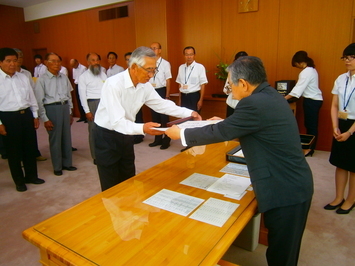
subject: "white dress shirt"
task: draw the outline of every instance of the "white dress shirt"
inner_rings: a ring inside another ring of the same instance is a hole
[[[20,71],[19,72],[25,75],[26,75],[29,80],[30,84],[32,88],[33,90],[35,86],[35,84],[33,80],[31,72],[30,72],[27,70],[20,68]]]
[[[288,94],[290,95],[297,98],[303,97],[315,100],[323,100],[322,93],[318,85],[318,74],[315,68],[311,67],[306,67],[300,72],[299,77],[297,83],[290,93]]]
[[[12,77],[8,75],[0,69],[0,111],[8,112],[11,111],[17,111],[29,108],[32,112],[34,117],[38,117],[38,107],[36,99],[31,86],[27,77],[23,74],[16,72]]]
[[[169,62],[160,57],[157,61],[156,64],[158,71],[149,81],[153,86],[154,87],[158,89],[159,88],[166,87],[166,80],[172,78],[171,71],[171,67]],[[169,97],[169,95],[166,96]]]
[[[38,78],[39,77],[46,72],[47,68],[42,62],[41,64],[37,65],[34,69],[34,77]]]
[[[334,86],[331,93],[337,95],[338,95],[338,103],[339,111],[344,111],[345,108],[348,115],[348,119],[350,119],[355,120],[355,75],[350,76],[350,71],[339,76],[335,81]]]
[[[116,64],[114,65],[107,70],[107,77],[110,77],[114,75],[124,71],[124,68]]]
[[[101,91],[105,81],[107,78],[106,74],[102,72],[98,75],[97,76],[93,75],[89,68],[79,77],[79,82],[78,87],[81,104],[85,112],[85,113],[89,113],[90,111],[87,101],[89,99],[100,99],[101,97]]]
[[[227,105],[234,109],[235,109],[235,108],[239,101],[238,100],[233,98],[232,92],[231,92],[228,94],[227,93],[226,87],[228,84],[228,80],[226,80],[225,85],[223,89],[223,92],[228,95],[227,100],[226,101]]]
[[[61,65],[60,73],[64,74],[64,75],[68,76],[68,71],[66,67],[62,66]]]
[[[80,75],[86,71],[87,69],[86,67],[79,63],[77,68],[73,68],[72,70],[73,74],[73,79],[75,84],[78,84]]]
[[[207,79],[205,67],[201,64],[194,62],[188,66],[187,65],[186,63],[179,66],[178,75],[175,81],[181,85],[180,90],[180,92],[185,93],[190,93],[195,92],[200,90],[201,85],[209,83]],[[183,85],[188,85],[188,89],[183,89]]]
[[[71,95],[71,91],[73,90],[72,86],[67,76],[61,73],[56,76],[48,71],[37,79],[35,87],[35,95],[37,100],[39,111],[39,115],[44,123],[49,120],[46,114],[46,111],[44,107],[45,104],[49,104],[57,102],[63,102],[68,101],[68,108],[70,108],[70,114],[73,107]]]
[[[129,74],[129,70],[128,69],[107,79],[102,89],[101,99],[95,117],[95,123],[99,126],[110,130],[114,130],[122,134],[133,135],[144,134],[143,129],[143,123],[135,123],[135,117],[143,104],[145,104],[156,112],[182,118],[190,116],[193,111],[186,108],[176,106],[175,103],[169,100],[162,99],[149,82],[143,84],[139,83],[135,88]]]

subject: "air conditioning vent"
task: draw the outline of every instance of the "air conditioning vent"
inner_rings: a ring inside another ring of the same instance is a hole
[[[120,7],[112,8],[104,10],[99,11],[99,20],[100,22],[103,21],[115,19],[120,18],[128,17],[128,6],[122,6]]]

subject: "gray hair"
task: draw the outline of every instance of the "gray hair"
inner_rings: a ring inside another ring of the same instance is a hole
[[[266,71],[260,58],[251,56],[242,56],[236,60],[229,66],[228,66],[227,70],[230,74],[231,80],[233,84],[237,84],[240,79],[244,79],[252,85],[258,85],[262,83],[267,81]]]
[[[152,57],[152,58],[156,57],[156,56],[153,50],[148,47],[142,46],[140,47],[139,47],[133,51],[129,60],[129,67],[130,67],[134,64],[141,66],[145,65],[145,57]]]
[[[13,48],[17,53],[19,57],[23,57],[23,53],[20,49],[16,48]]]

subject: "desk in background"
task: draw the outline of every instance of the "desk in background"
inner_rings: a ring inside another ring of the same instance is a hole
[[[219,172],[227,163],[225,154],[239,143],[231,141],[212,145],[195,147],[177,155],[133,177],[128,180],[85,201],[55,216],[28,229],[23,232],[24,238],[39,248],[41,256],[41,265],[77,265],[82,266],[91,265],[165,265],[207,265],[214,266],[220,259],[255,213],[257,207],[254,192],[250,191],[239,201],[226,198],[219,194],[179,184],[183,180],[195,172],[220,177],[225,173]],[[207,200],[212,197],[241,204],[224,225],[220,227],[201,222],[147,205],[142,202],[164,188]]]

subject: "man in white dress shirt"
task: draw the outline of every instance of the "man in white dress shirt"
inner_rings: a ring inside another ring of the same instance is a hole
[[[143,123],[135,123],[135,118],[136,114],[143,104],[158,112],[178,117],[185,117],[192,116],[200,120],[201,118],[197,112],[177,106],[171,101],[162,99],[155,90],[153,86],[149,83],[149,79],[156,73],[156,55],[149,47],[139,47],[132,53],[127,70],[107,79],[103,87],[100,102],[94,120],[97,125],[94,132],[96,160],[102,190],[105,190],[135,175],[134,154],[134,135],[147,133],[153,135],[158,135],[163,133],[154,129],[161,125],[153,122]]]
[[[110,77],[114,75],[124,71],[124,68],[120,66],[119,67],[116,63],[118,57],[116,53],[114,52],[110,52],[107,54],[107,58],[109,65],[109,67],[107,71],[107,77]]]
[[[158,94],[164,99],[169,99],[170,91],[171,78],[172,78],[171,72],[171,68],[170,63],[161,57],[161,43],[155,42],[151,44],[150,48],[155,52],[157,59],[156,68],[157,66],[157,72],[149,81],[155,89]],[[160,145],[160,149],[167,149],[170,145],[171,139],[166,135],[160,135],[156,135],[153,143],[148,144],[150,147],[154,147]],[[152,117],[152,121],[155,122],[160,123],[162,127],[166,127],[169,120],[169,116],[155,112],[154,110],[151,110]]]
[[[12,177],[18,191],[22,192],[27,190],[26,183],[41,184],[45,181],[38,178],[37,171],[36,154],[36,138],[35,129],[39,127],[38,112],[38,106],[31,86],[27,77],[16,71],[17,65],[17,60],[18,56],[16,51],[10,48],[1,48],[0,53],[0,133],[3,137],[10,170]],[[22,170],[21,161],[24,165]]]
[[[41,75],[45,73],[47,69],[45,65],[42,62],[42,56],[38,54],[37,53],[34,57],[34,58],[36,65],[34,69],[34,75],[32,75],[36,78],[40,77]]]
[[[87,70],[87,68],[83,65],[79,63],[77,59],[71,59],[69,63],[72,68],[72,73],[75,86],[75,92],[78,105],[79,113],[80,111],[80,116],[79,120],[76,121],[78,122],[87,122],[86,116],[81,103],[80,100],[78,86],[79,78],[81,74]]]
[[[89,143],[92,159],[96,165],[95,156],[93,131],[95,127],[94,119],[96,111],[100,101],[101,95],[101,91],[105,81],[107,78],[106,74],[102,72],[99,59],[98,54],[94,53],[89,53],[87,56],[88,71],[87,69],[79,78],[79,92],[80,100],[88,121],[89,139]]]

